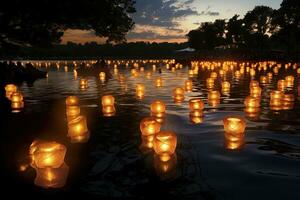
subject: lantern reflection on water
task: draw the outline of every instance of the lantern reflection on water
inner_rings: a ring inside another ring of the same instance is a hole
[[[140,99],[142,99],[144,97],[145,93],[145,86],[142,84],[137,84],[136,87],[136,96]]]
[[[35,185],[45,188],[60,188],[64,186],[65,186],[67,180],[69,169],[69,167],[64,163],[63,165],[58,168],[36,168],[36,177],[34,181]]]
[[[161,156],[155,154],[154,157],[154,168],[157,175],[162,179],[167,179],[172,178],[176,176],[177,156],[175,152],[173,155],[171,155],[165,162],[161,157]]]
[[[153,148],[154,148],[155,153],[159,155],[161,160],[164,161],[166,161],[170,159],[171,155],[175,153],[176,148],[177,144],[177,138],[176,134],[172,131],[161,131],[154,136]]]
[[[86,118],[83,116],[79,116],[69,121],[68,126],[68,135],[71,139],[72,144],[73,143],[86,142],[89,138],[89,132],[87,126]]]
[[[32,165],[37,168],[57,168],[61,166],[64,162],[64,158],[66,153],[66,147],[63,145],[56,142],[43,142],[39,141],[41,142],[36,142],[32,145],[30,146],[30,150],[32,161]]]
[[[220,98],[221,96],[219,91],[209,91],[208,96],[208,101],[219,100],[220,100]]]
[[[15,92],[17,92],[17,86],[13,84],[7,84],[5,87],[6,95],[6,99],[7,97],[10,101],[11,98],[11,95]]]
[[[80,107],[78,106],[67,106],[66,109],[67,121],[69,121],[73,119],[74,119],[80,115]]]

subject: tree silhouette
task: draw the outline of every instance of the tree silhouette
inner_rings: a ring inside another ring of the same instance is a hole
[[[60,42],[60,39],[66,29],[71,29],[94,30],[96,35],[102,37],[106,37],[108,41],[120,42],[125,40],[125,34],[133,27],[133,22],[129,15],[131,13],[135,12],[134,4],[134,0],[87,0],[81,1],[63,0],[41,0],[37,1],[31,0],[3,0],[0,9],[0,44],[2,48],[11,45],[18,45],[45,46]]]

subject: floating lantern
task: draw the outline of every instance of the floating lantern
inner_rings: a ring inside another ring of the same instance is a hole
[[[272,90],[274,91],[271,91],[270,95],[270,99],[271,101],[274,100],[279,99],[277,100],[282,100],[284,97],[284,93],[282,91],[276,90]]]
[[[184,89],[180,87],[178,87],[174,89],[173,92],[173,97],[175,102],[182,102],[184,99]]]
[[[131,75],[135,77],[139,76],[138,75],[138,71],[137,73],[136,69],[131,69]]]
[[[64,158],[66,153],[66,147],[63,145],[56,142],[39,142],[33,150],[32,155],[33,165],[37,168],[57,168],[61,166],[64,162]]]
[[[254,86],[250,88],[250,96],[254,98],[260,98],[261,96],[261,91],[262,91],[260,87],[258,86]]]
[[[23,97],[21,93],[19,92],[15,92],[10,96],[11,102],[11,108],[15,111],[13,112],[18,112],[20,109],[24,107]]]
[[[278,67],[274,67],[273,70],[274,74],[278,74],[279,70],[279,68]]]
[[[235,71],[235,73],[234,74],[236,78],[240,78],[241,76],[241,75],[240,71]]]
[[[68,175],[69,169],[69,167],[64,163],[61,167],[57,168],[41,168],[43,169],[37,168],[36,171],[36,177],[34,181],[35,185],[45,188],[60,188],[64,186],[65,186]]]
[[[234,141],[232,142],[241,140],[244,136],[244,133],[246,125],[245,121],[241,117],[229,116],[225,118],[224,117],[223,121],[225,133],[225,136],[226,140],[232,141]]]
[[[157,114],[164,113],[165,113],[166,110],[165,103],[159,100],[157,100],[153,102],[150,107],[151,109],[151,113]]]
[[[192,85],[193,87],[192,82],[191,80],[186,80],[185,83],[185,90],[189,92],[192,91]]]
[[[250,83],[250,87],[249,85],[250,88],[255,87],[259,87],[259,82],[255,80],[251,80]]]
[[[208,101],[215,100],[220,100],[220,98],[221,96],[219,91],[209,91],[208,96]]]
[[[100,72],[99,75],[99,79],[102,81],[104,81],[106,77],[106,76],[105,72]]]
[[[244,103],[245,107],[257,108],[260,107],[260,99],[258,98],[256,98],[249,96],[247,98],[246,96]]]
[[[226,81],[223,81],[221,84],[222,88],[222,92],[224,92],[225,93],[230,91],[230,82]]]
[[[84,89],[88,88],[88,80],[86,79],[80,79],[80,89]]]
[[[104,95],[106,96],[102,96],[102,105],[103,107],[108,106],[114,106],[115,100],[115,98],[111,95]]]
[[[207,88],[209,88],[209,89],[214,87],[214,83],[215,79],[213,78],[207,78],[206,81]]]
[[[265,84],[269,83],[268,82],[268,80],[267,76],[260,76],[260,83]]]
[[[254,77],[256,73],[255,69],[251,68],[250,71],[250,76],[253,77]]]
[[[144,97],[145,93],[145,86],[142,84],[137,84],[136,87],[136,96],[141,99]]]
[[[143,119],[140,123],[140,129],[142,133],[143,136],[152,136],[160,131],[160,127],[161,127],[160,123],[159,123],[154,119],[156,118],[151,117],[147,117]]]
[[[79,101],[78,97],[74,96],[68,96],[66,99],[66,106],[78,106],[79,105]]]
[[[285,79],[286,87],[293,87],[294,83],[294,76],[293,76],[289,75],[291,76],[286,76]]]
[[[156,154],[160,155],[160,158],[166,161],[169,160],[171,155],[175,153],[176,148],[177,144],[177,138],[176,134],[172,131],[162,131],[158,133],[157,133],[154,138],[154,142],[153,147]]]
[[[6,94],[6,98],[11,99],[11,95],[15,92],[17,92],[17,86],[13,84],[7,84],[5,87]]]
[[[286,81],[283,79],[279,80],[278,79],[277,86],[278,90],[284,91],[286,87]]]
[[[146,74],[146,78],[149,79],[150,79],[152,75],[151,72],[147,72]]]
[[[195,99],[190,99],[189,101],[189,105],[190,111],[202,111],[204,109],[204,105],[203,101],[199,98],[193,98]]]
[[[67,106],[66,109],[67,120],[69,121],[76,118],[80,115],[80,107],[78,106]]]
[[[89,138],[89,132],[87,126],[86,118],[83,116],[79,116],[75,118],[70,121],[69,120],[68,127],[68,135],[71,139],[72,144],[73,143],[82,142],[86,142]]]
[[[167,160],[165,162],[165,159],[158,155],[154,155],[154,168],[157,175],[163,180],[172,178],[176,176],[177,157],[176,153],[168,157],[167,155]]]
[[[156,88],[157,87],[162,87],[163,85],[163,83],[162,78],[157,78],[155,81]]]
[[[210,76],[211,78],[216,79],[218,76],[219,75],[215,72],[212,72]]]

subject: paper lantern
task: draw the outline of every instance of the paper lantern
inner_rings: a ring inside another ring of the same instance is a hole
[[[189,92],[192,91],[193,85],[192,86],[192,81],[190,80],[186,80],[185,83],[185,90]]]
[[[276,90],[272,90],[274,91],[271,91],[270,95],[270,99],[271,101],[277,99],[278,100],[282,100],[284,97],[284,93],[282,91]]]
[[[151,72],[147,72],[146,74],[146,78],[149,79],[150,79],[152,75]]]
[[[250,76],[253,77],[254,77],[256,73],[255,69],[251,68],[250,71]]]
[[[63,145],[56,142],[41,142],[37,144],[37,145],[34,152],[32,152],[32,156],[33,164],[36,168],[57,168],[61,166],[64,162],[64,158],[66,153],[66,147]]]
[[[12,112],[17,112],[22,108],[24,107],[23,97],[21,93],[19,92],[14,92],[10,97],[11,103],[11,107],[14,111]]]
[[[79,101],[78,97],[74,96],[68,96],[66,99],[66,106],[78,106],[79,105]]]
[[[251,80],[250,83],[250,87],[249,85],[250,88],[255,87],[259,87],[259,82],[255,80]]]
[[[209,91],[208,96],[208,101],[215,100],[219,100],[221,96],[219,91]]]
[[[260,87],[258,86],[254,86],[250,88],[250,96],[254,98],[260,98],[261,96],[261,91],[262,91]]]
[[[105,80],[106,76],[105,72],[100,72],[99,75],[99,79],[103,81]]]
[[[178,87],[174,89],[173,92],[173,97],[175,102],[182,102],[184,99],[184,89],[180,87]]]
[[[6,98],[11,99],[11,95],[15,92],[17,92],[17,86],[13,84],[7,84],[5,87],[6,94]]]
[[[159,177],[159,178],[163,180],[170,179],[174,178],[176,175],[177,157],[176,153],[170,156],[166,156],[167,160],[162,156],[156,155],[154,155],[154,168],[156,173]]]
[[[80,79],[80,89],[84,89],[88,88],[88,80],[86,79]]]
[[[240,78],[241,76],[241,75],[240,71],[235,71],[235,73],[234,74],[236,78]]]
[[[155,81],[156,88],[157,87],[162,87],[163,85],[163,83],[162,78],[157,78]]]
[[[80,115],[80,107],[78,106],[67,106],[66,109],[67,120],[69,121],[76,118]]]
[[[136,95],[138,99],[142,99],[145,95],[145,86],[142,84],[137,84],[136,87]]]
[[[136,69],[131,69],[131,75],[135,77],[139,76],[138,75],[138,71],[137,73]]]
[[[245,121],[241,117],[233,116],[229,116],[225,118],[224,117],[223,122],[225,133],[225,138],[228,140],[233,141],[237,141],[241,139],[243,137],[246,125]]]
[[[153,102],[152,103],[150,107],[151,109],[151,113],[159,114],[160,113],[165,113],[166,109],[165,104],[163,101],[157,100]]]
[[[83,116],[79,116],[74,119],[70,121],[69,120],[68,127],[68,135],[71,139],[72,144],[73,143],[82,142],[86,142],[89,138],[89,132],[87,126],[86,118]]]
[[[204,109],[204,105],[203,101],[199,98],[192,98],[194,99],[190,99],[189,102],[189,107],[191,111],[197,111],[195,110],[199,111],[198,110],[202,111]]]
[[[286,81],[283,79],[279,80],[278,79],[277,86],[278,90],[284,91],[286,87]]]
[[[279,68],[278,67],[274,67],[273,70],[274,74],[278,74],[279,70]]]
[[[210,76],[211,78],[216,79],[218,76],[219,75],[215,72],[212,72]]]
[[[285,79],[286,87],[293,87],[294,83],[294,76],[290,75],[291,76],[286,76]]]
[[[230,82],[226,81],[223,81],[221,84],[222,88],[222,92],[229,92],[230,90]]]
[[[209,88],[209,89],[214,87],[214,83],[215,79],[213,78],[207,78],[206,81],[207,88]]]
[[[260,83],[264,84],[268,83],[268,79],[267,76],[260,76]]]
[[[176,134],[172,131],[161,131],[155,135],[154,140],[153,146],[155,153],[161,156],[161,157],[166,156],[166,161],[167,159],[167,157],[170,156],[175,153],[176,148],[177,144],[177,138]]]
[[[103,107],[108,106],[114,106],[115,100],[115,98],[111,95],[104,95],[106,96],[102,96],[102,105]]]
[[[58,168],[45,168],[39,169],[41,168],[36,168],[36,177],[34,181],[34,184],[40,187],[47,188],[60,188],[65,186],[67,180],[69,169],[69,167],[64,163],[63,165]]]
[[[147,117],[143,119],[140,123],[140,129],[143,136],[148,137],[152,137],[153,139],[154,134],[158,133],[159,132],[161,127],[160,123],[158,123],[154,117]]]
[[[260,107],[260,99],[258,98],[256,98],[249,96],[247,98],[246,96],[244,103],[245,107],[249,107],[256,108]]]

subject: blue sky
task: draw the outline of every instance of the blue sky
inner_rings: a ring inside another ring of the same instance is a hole
[[[197,28],[201,22],[212,21],[219,19],[228,19],[238,13],[242,18],[246,13],[246,12],[253,9],[257,5],[264,5],[269,6],[275,9],[278,9],[282,0],[136,0],[136,5],[135,5],[137,12],[132,15],[132,17],[135,23],[133,30],[131,30],[127,36],[127,41],[172,42],[182,42],[186,41],[186,33],[190,30]],[[92,41],[103,42],[103,38],[96,38],[91,31],[72,30],[68,30],[63,38],[63,42],[70,41],[82,43]]]

